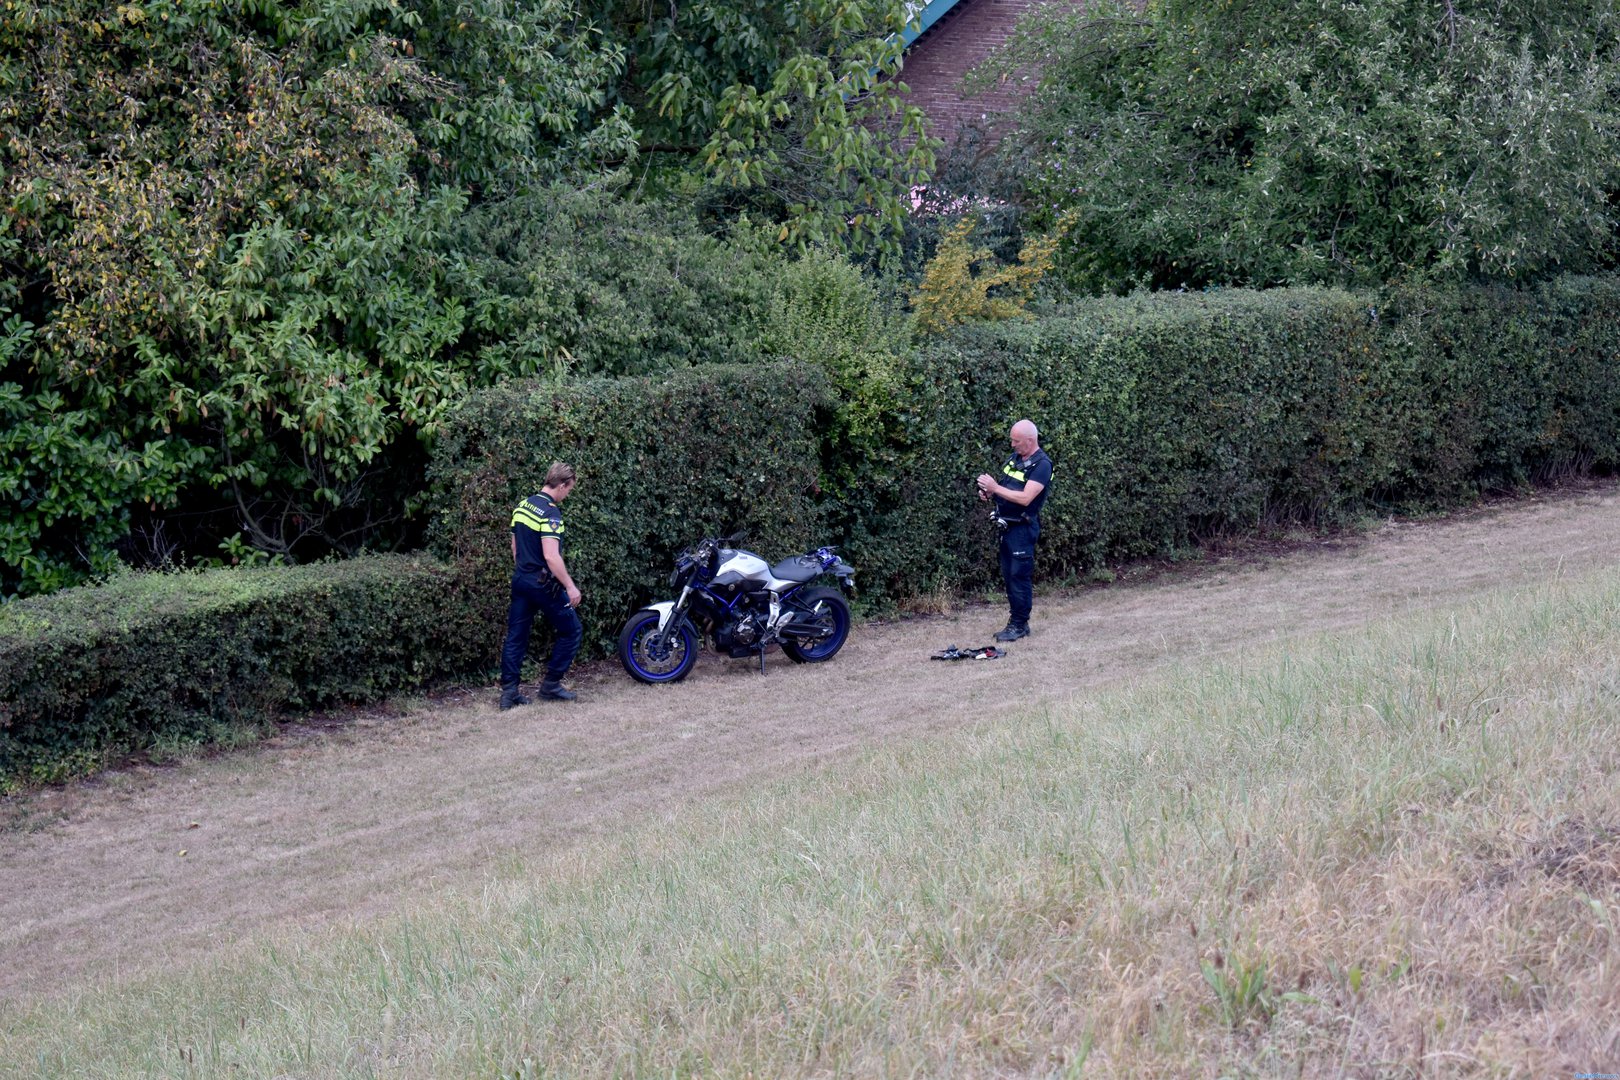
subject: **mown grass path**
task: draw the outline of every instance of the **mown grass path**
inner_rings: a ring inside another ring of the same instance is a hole
[[[443,891],[471,892],[507,858],[574,844],[672,810],[705,794],[798,770],[869,744],[946,730],[1069,698],[1201,657],[1455,602],[1499,585],[1542,581],[1620,562],[1620,486],[1604,484],[1532,497],[1429,522],[1389,522],[1358,536],[1304,545],[1283,554],[1226,558],[1036,603],[1035,634],[998,662],[933,663],[927,655],[945,645],[985,645],[1004,617],[998,607],[974,607],[953,615],[860,626],[835,663],[800,667],[774,656],[765,679],[750,664],[706,656],[685,684],[657,689],[632,684],[614,664],[599,664],[576,679],[580,702],[497,712],[494,689],[421,701],[327,725],[302,725],[253,750],[168,767],[132,766],[89,782],[9,800],[0,809],[0,996],[18,999],[68,992],[84,982],[225,956],[249,932],[358,922]]]

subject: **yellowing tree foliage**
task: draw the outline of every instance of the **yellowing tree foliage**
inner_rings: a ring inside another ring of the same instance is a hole
[[[972,244],[971,236],[975,223],[970,217],[947,229],[933,258],[926,264],[921,281],[911,295],[919,331],[932,334],[966,322],[1007,319],[1023,315],[1028,302],[1043,276],[1051,269],[1058,246],[1069,226],[1069,219],[1062,219],[1052,231],[1028,238],[1019,251],[1016,264],[1000,264],[990,249]]]

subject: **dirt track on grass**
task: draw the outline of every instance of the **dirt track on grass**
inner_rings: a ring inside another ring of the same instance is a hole
[[[941,664],[925,658],[946,644],[986,645],[1004,617],[998,607],[977,606],[949,615],[859,626],[835,663],[800,667],[773,655],[764,680],[750,664],[705,655],[686,683],[661,689],[633,684],[613,663],[592,665],[573,679],[580,701],[497,712],[493,687],[323,724],[301,725],[254,749],[171,767],[131,766],[88,782],[0,802],[0,999],[69,992],[78,984],[229,954],[238,941],[260,929],[293,930],[359,921],[447,888],[468,889],[507,857],[575,843],[722,789],[807,768],[865,745],[951,728],[1056,702],[1188,661],[1293,635],[1348,627],[1406,611],[1452,605],[1501,584],[1542,582],[1620,563],[1620,485],[1606,483],[1548,493],[1430,522],[1388,522],[1363,534],[1223,557],[1173,570],[1142,570],[1108,586],[1037,600],[1034,634],[1002,660]]]

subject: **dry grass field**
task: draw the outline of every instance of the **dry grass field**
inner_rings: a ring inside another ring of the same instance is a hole
[[[929,663],[943,644],[983,644],[1001,621],[994,607],[861,627],[835,663],[798,668],[776,658],[764,679],[746,664],[707,658],[682,686],[641,688],[607,665],[583,673],[578,704],[497,713],[492,689],[298,727],[258,749],[163,767],[143,766],[3,803],[0,828],[0,1075],[126,1076],[1087,1075],[1551,1075],[1620,1072],[1620,739],[1620,491],[1608,484],[1256,556],[1229,557],[1037,602],[1035,634],[999,662]]]

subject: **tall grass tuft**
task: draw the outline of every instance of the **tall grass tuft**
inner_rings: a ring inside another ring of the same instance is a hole
[[[1504,592],[1459,610],[1301,642],[939,739],[911,742],[696,807],[598,844],[513,864],[487,882],[390,920],[318,937],[268,934],[233,962],[3,1008],[0,1074],[61,1076],[540,1077],[586,1076],[1547,1075],[1612,1068],[1620,1059],[1620,781],[1620,572],[1532,591]]]

